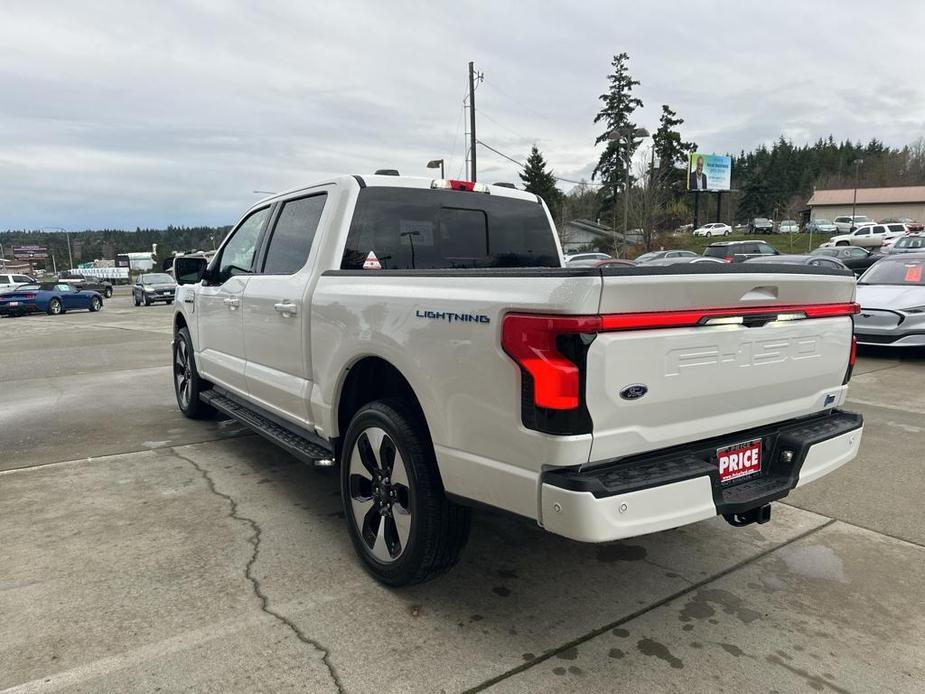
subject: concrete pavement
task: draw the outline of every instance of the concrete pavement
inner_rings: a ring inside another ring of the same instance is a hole
[[[4,528],[0,562],[0,692],[98,691],[351,691],[638,691],[919,691],[924,680],[923,529],[916,515],[924,485],[915,470],[925,365],[916,355],[862,354],[850,397],[868,419],[860,459],[776,505],[771,524],[734,530],[719,519],[622,543],[583,545],[547,534],[525,520],[479,510],[463,561],[448,575],[422,586],[392,591],[372,582],[356,561],[345,529],[335,475],[310,469],[229,422],[191,422],[176,413],[169,375],[170,306],[135,307],[118,295],[100,312],[0,320],[0,468],[0,516]]]

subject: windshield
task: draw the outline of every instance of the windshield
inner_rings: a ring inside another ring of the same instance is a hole
[[[644,262],[658,258],[662,256],[665,252],[649,252],[641,255],[636,259],[636,263]]]
[[[814,220],[816,225],[827,225],[831,224],[831,221],[827,219],[821,218],[817,218],[819,219]]]
[[[139,282],[143,284],[169,284],[174,282],[173,278],[165,273],[153,273],[140,276]]]
[[[916,257],[891,260],[884,259],[872,266],[860,279],[859,284],[903,285],[916,286],[925,286],[923,279],[923,266],[925,266],[925,257]]]
[[[868,222],[871,220],[867,217],[862,215],[859,215],[854,217],[854,221],[857,222]]]
[[[709,246],[704,250],[703,255],[709,257],[724,257],[728,255],[732,255],[732,251],[730,247],[726,246]]]

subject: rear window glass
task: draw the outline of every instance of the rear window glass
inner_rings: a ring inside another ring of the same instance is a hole
[[[898,248],[916,248],[916,249],[925,247],[925,237],[902,237],[894,244]]]
[[[539,203],[473,192],[381,187],[372,187],[360,191],[342,259],[342,269],[361,269],[372,252],[382,269],[428,269],[496,267],[560,267],[560,262],[553,232],[543,207]]]

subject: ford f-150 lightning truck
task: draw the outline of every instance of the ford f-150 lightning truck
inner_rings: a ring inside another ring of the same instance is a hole
[[[392,586],[422,581],[452,567],[467,539],[472,505],[487,505],[532,519],[547,530],[579,541],[604,542],[665,530],[720,515],[736,526],[768,521],[772,502],[856,457],[862,433],[862,417],[842,409],[853,364],[854,277],[847,271],[792,265],[690,264],[655,267],[564,268],[559,240],[545,203],[532,193],[465,181],[387,176],[346,176],[267,198],[248,209],[211,259],[178,257],[173,350],[174,383],[179,407],[189,418],[221,414],[238,419],[301,460],[338,467],[346,521],[354,547],[371,575]]]

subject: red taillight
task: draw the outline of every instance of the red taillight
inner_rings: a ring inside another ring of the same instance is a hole
[[[731,263],[733,261],[734,257],[732,256],[725,256],[723,259],[723,261],[727,263]]]
[[[475,186],[474,182],[463,180],[448,179],[449,186],[452,190],[469,191],[473,191]]]
[[[431,188],[436,189],[475,192],[490,193],[489,187],[485,184],[465,180],[451,179],[436,179],[432,181]]]
[[[601,316],[560,316],[517,314],[510,314],[504,320],[502,330],[502,347],[533,379],[533,403],[538,407],[557,410],[569,410],[579,407],[580,376],[579,368],[559,351],[556,340],[560,335],[598,332],[601,326]]]
[[[25,294],[21,297],[25,300],[33,300],[35,297],[35,295],[33,294]]]
[[[848,365],[845,376],[843,380],[843,385],[848,384],[852,376],[857,354],[857,339],[855,335],[852,335],[852,340],[849,355]]]

